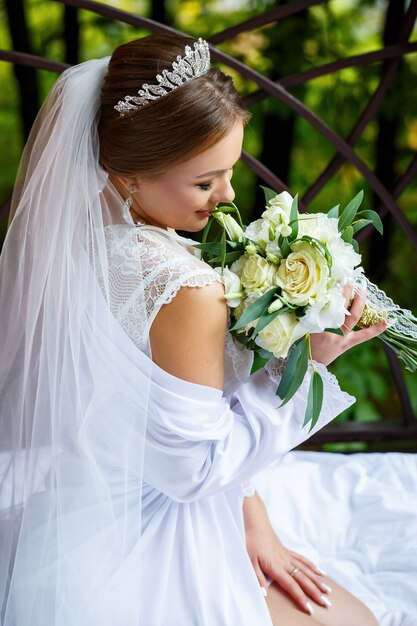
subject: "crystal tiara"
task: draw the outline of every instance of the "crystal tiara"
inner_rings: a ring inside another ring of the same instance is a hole
[[[155,77],[159,84],[143,84],[139,90],[137,96],[125,96],[123,101],[119,101],[114,107],[122,116],[131,111],[148,104],[171,92],[190,80],[204,75],[210,69],[210,52],[208,43],[200,37],[194,44],[194,50],[188,45],[185,47],[184,56],[178,55],[176,59],[172,64],[172,72],[165,69]]]

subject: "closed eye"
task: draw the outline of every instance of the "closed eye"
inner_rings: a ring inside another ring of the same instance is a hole
[[[198,187],[205,191],[207,191],[211,189],[212,187],[212,183],[202,183],[198,184]]]

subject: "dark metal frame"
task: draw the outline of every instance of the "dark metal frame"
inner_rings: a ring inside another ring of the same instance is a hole
[[[305,207],[320,191],[346,160],[351,162],[363,176],[380,199],[379,211],[382,217],[389,211],[417,252],[417,233],[400,209],[396,200],[417,174],[417,153],[391,193],[382,182],[358,155],[354,149],[364,130],[377,113],[386,94],[396,75],[401,60],[403,56],[417,51],[417,42],[408,42],[417,16],[417,0],[411,0],[405,15],[398,40],[395,44],[371,52],[342,59],[286,77],[275,83],[246,65],[214,47],[242,32],[252,30],[307,9],[315,5],[323,4],[325,0],[294,0],[294,2],[273,9],[211,36],[208,40],[211,46],[212,57],[238,72],[258,85],[258,90],[247,97],[244,102],[249,106],[269,96],[276,98],[306,120],[336,148],[337,152],[320,176],[314,181],[301,200],[301,207]],[[343,139],[320,118],[286,90],[316,77],[339,71],[343,68],[370,64],[385,60],[384,70],[379,85],[347,138]],[[417,420],[414,414],[400,365],[392,350],[384,347],[399,396],[403,413],[401,420],[374,423],[352,422],[329,425],[309,441],[315,444],[321,444],[332,441],[412,441],[417,445]],[[55,0],[68,6],[88,10],[98,15],[156,33],[184,33],[144,17],[125,12],[90,0]],[[65,64],[15,51],[0,50],[0,59],[14,63],[57,72],[61,72],[69,66]],[[267,184],[278,190],[287,189],[285,183],[254,157],[244,152],[241,159]],[[362,239],[368,235],[369,229],[364,229],[360,235]],[[0,212],[8,211],[8,202]]]

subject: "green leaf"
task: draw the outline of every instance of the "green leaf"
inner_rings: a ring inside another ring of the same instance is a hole
[[[327,217],[332,218],[338,218],[339,216],[339,211],[340,205],[338,204],[330,209],[327,213]]]
[[[360,219],[351,224],[351,226],[355,235],[358,232],[366,226],[372,223],[372,221],[368,219]]]
[[[208,243],[197,243],[193,245],[197,248],[198,248],[204,252],[205,252],[212,255],[219,255],[221,252],[221,244],[218,242],[212,242]]]
[[[226,245],[226,231],[224,230],[222,234],[221,241],[221,262],[222,268],[223,268],[225,264],[226,250],[227,252]]]
[[[280,406],[284,406],[293,396],[300,386],[307,370],[309,354],[310,342],[309,335],[306,335],[296,346],[292,351],[289,357],[281,380],[276,392],[277,395],[281,398],[282,402]]]
[[[254,353],[254,358],[251,369],[250,374],[252,374],[266,365],[266,364],[270,359],[272,355],[268,352],[269,356],[264,356],[260,353],[256,351]]]
[[[359,254],[359,246],[358,242],[354,239],[352,239],[351,244],[354,249],[355,252]]]
[[[274,190],[268,187],[262,186],[261,184],[261,188],[264,190],[265,198],[265,204],[268,204],[270,200],[276,196],[277,194],[278,193]]]
[[[354,230],[352,226],[350,225],[348,225],[344,230],[342,233],[342,237],[343,241],[348,242],[346,243],[351,243],[353,238]]]
[[[268,313],[264,314],[264,312],[260,317],[254,330],[253,337],[254,337],[264,328],[271,322],[279,315],[281,314],[281,310],[278,310],[270,314]],[[267,311],[269,304],[264,308],[264,311]]]
[[[382,235],[383,233],[383,225],[380,217],[377,212],[376,212],[372,210],[363,210],[358,213],[358,215],[365,218],[366,219],[370,220],[378,232]]]
[[[362,201],[364,193],[362,189],[349,203],[343,211],[339,218],[338,225],[339,232],[343,232],[351,223],[354,219],[357,213],[359,207]]]
[[[293,199],[291,208],[290,213],[290,223],[292,230],[291,234],[289,240],[288,238],[289,243],[293,242],[297,238],[298,234],[298,193]]]
[[[316,370],[312,375],[309,387],[307,402],[307,406],[303,426],[307,425],[311,420],[310,432],[317,422],[322,407],[323,399],[323,380]]]
[[[284,258],[288,256],[291,252],[291,250],[288,239],[289,238],[280,236],[278,242],[279,247],[281,250],[282,255]]]
[[[326,328],[324,332],[328,332],[339,335],[344,336],[344,334],[341,328]]]
[[[237,260],[242,256],[242,252],[238,251],[232,251],[234,252],[229,252],[223,257],[220,255],[213,258],[208,262],[212,265],[214,265],[218,263],[221,263],[224,257],[224,260],[225,264],[229,264]]]
[[[270,305],[274,298],[274,296],[277,290],[277,287],[273,287],[273,288],[269,290],[258,299],[249,305],[245,310],[237,322],[229,330],[237,330],[243,327],[261,316],[266,307]]]

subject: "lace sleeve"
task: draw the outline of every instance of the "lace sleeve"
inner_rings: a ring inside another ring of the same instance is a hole
[[[181,287],[203,287],[221,279],[209,266],[191,253],[181,242],[181,238],[166,232],[161,229],[135,228],[125,225],[112,226],[108,233],[109,281],[110,306],[116,318],[134,343],[142,350],[147,351],[149,329],[161,307],[171,302]]]

